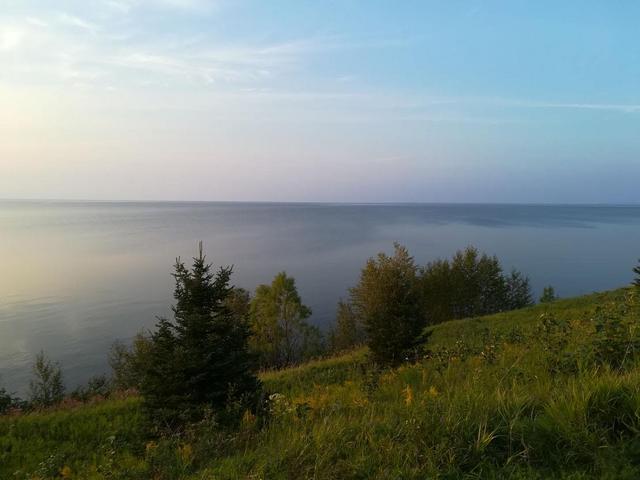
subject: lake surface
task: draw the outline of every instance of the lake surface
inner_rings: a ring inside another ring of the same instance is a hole
[[[154,326],[156,316],[169,314],[173,285],[170,273],[176,256],[187,259],[196,253],[198,240],[203,240],[208,259],[216,265],[234,265],[234,284],[252,290],[284,269],[296,279],[303,301],[313,309],[312,322],[324,327],[332,323],[337,301],[356,280],[366,259],[380,251],[391,252],[394,240],[406,245],[419,263],[450,255],[470,244],[499,257],[506,269],[517,268],[530,276],[536,297],[548,283],[563,297],[623,286],[633,279],[631,270],[640,254],[640,206],[427,205],[401,205],[262,204],[240,203],[103,203],[2,201],[0,211],[0,384],[24,395],[34,355],[41,350],[62,364],[67,386],[72,388],[93,374],[107,371],[106,354],[114,339],[128,340],[138,331]]]

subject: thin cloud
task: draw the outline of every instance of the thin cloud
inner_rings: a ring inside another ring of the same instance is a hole
[[[44,28],[48,27],[48,23],[38,18],[32,17],[28,17],[25,19],[27,23],[33,26]]]
[[[198,12],[207,12],[216,9],[218,2],[209,0],[105,0],[104,4],[108,9],[121,14],[128,14],[133,10],[139,8],[152,8],[169,9]]]
[[[584,103],[539,103],[530,105],[535,108],[546,108],[569,109],[600,110],[628,113],[635,113],[640,112],[640,104],[606,104]]]
[[[535,101],[512,99],[489,98],[485,99],[460,99],[460,103],[470,102],[471,103],[484,103],[493,104],[499,106],[520,108],[541,109],[561,109],[584,110],[598,110],[625,113],[636,113],[640,112],[640,104],[610,103],[553,102],[549,101]]]
[[[59,13],[58,17],[61,23],[88,31],[94,33],[101,29],[95,24],[79,17],[65,13]]]
[[[200,15],[218,8],[223,0],[102,0],[93,14],[71,7],[82,3],[70,2],[66,11],[44,11],[36,9],[15,20],[18,28],[4,29],[0,18],[0,52],[20,51],[3,73],[4,79],[13,79],[22,83],[30,77],[39,82],[46,81],[53,83],[72,81],[81,77],[89,85],[93,83],[100,87],[102,83],[123,88],[145,85],[177,85],[181,82],[190,88],[198,84],[205,87],[215,84],[230,84],[235,89],[271,87],[273,79],[302,74],[311,66],[311,57],[331,52],[386,46],[398,46],[404,43],[385,38],[351,38],[340,35],[325,35],[279,41],[255,38],[224,44],[207,30],[192,31],[187,37],[146,26],[135,20],[153,9],[164,8],[184,10],[187,15]]]
[[[110,76],[123,86],[130,85],[153,84],[164,85],[166,81],[183,79],[191,84],[199,82],[204,86],[220,82],[238,82],[237,88],[255,87],[259,89],[261,81],[272,78],[301,65],[304,59],[309,55],[332,49],[339,48],[340,43],[336,37],[316,37],[269,44],[265,42],[247,45],[231,44],[211,48],[212,40],[203,35],[167,40],[160,34],[151,39],[134,34],[125,27],[107,23],[100,25],[81,17],[64,12],[54,14],[48,28],[42,28],[48,21],[27,17],[23,19],[21,28],[9,25],[3,29],[0,24],[0,51],[15,50],[22,46],[23,37],[29,32],[30,43],[22,48],[20,61],[11,65],[15,75],[20,76],[20,72],[37,70],[39,79],[48,71],[53,80],[65,81],[71,79],[84,78],[88,83],[102,81]],[[92,35],[88,38],[83,32],[88,32]]]

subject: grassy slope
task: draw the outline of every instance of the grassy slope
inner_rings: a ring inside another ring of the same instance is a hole
[[[16,478],[54,478],[65,464],[72,478],[403,478],[640,478],[640,367],[633,366],[617,371],[595,366],[584,348],[595,340],[594,313],[599,306],[613,316],[636,320],[638,311],[635,305],[622,312],[610,305],[621,303],[626,291],[618,290],[482,318],[453,321],[435,327],[429,341],[430,357],[419,363],[390,371],[377,371],[367,363],[365,349],[262,376],[267,389],[280,394],[272,403],[273,416],[262,429],[247,417],[237,434],[213,439],[202,433],[187,441],[168,441],[156,446],[145,441],[137,400],[112,401],[73,410],[0,419],[0,479],[21,472]],[[546,330],[541,329],[541,315],[556,318]]]

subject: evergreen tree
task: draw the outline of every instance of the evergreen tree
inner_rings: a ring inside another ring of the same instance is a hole
[[[30,400],[33,405],[37,407],[46,407],[54,405],[63,400],[65,390],[62,373],[59,364],[53,362],[45,356],[42,351],[36,356],[36,360],[33,366],[33,373],[34,377],[30,383]]]
[[[251,297],[249,292],[242,288],[234,288],[225,300],[225,305],[230,312],[240,321],[245,321],[249,318]]]
[[[176,337],[174,333],[175,327],[167,318],[160,318],[155,330],[151,336],[151,342],[146,363],[141,378],[140,389],[144,400],[143,407],[149,419],[162,430],[170,430],[190,420],[201,406],[189,401],[189,392],[185,385],[189,380],[179,364],[178,346]]]
[[[636,274],[636,278],[633,281],[633,285],[634,285],[639,288],[640,288],[640,264],[633,268],[633,272]]]
[[[405,247],[395,243],[395,251],[393,257],[382,253],[369,260],[361,272],[359,283],[350,290],[351,301],[356,313],[365,325],[369,348],[375,361],[388,365],[396,365],[410,357],[413,349],[418,345],[420,335],[425,324],[421,306],[421,301],[417,275],[417,269],[412,258]]]
[[[200,242],[199,255],[193,259],[193,268],[189,269],[177,258],[173,275],[176,282],[174,296],[176,303],[173,307],[174,322],[161,318],[152,337],[152,346],[142,385],[142,391],[146,407],[151,416],[167,427],[174,427],[184,422],[199,419],[208,408],[220,413],[232,402],[246,403],[252,401],[259,391],[259,382],[255,375],[254,357],[248,351],[249,328],[245,318],[239,318],[227,307],[226,302],[233,289],[230,285],[231,268],[220,268],[216,274],[211,273],[211,264],[207,263]]]
[[[549,303],[554,301],[558,298],[556,294],[553,286],[548,286],[543,288],[543,293],[539,301],[541,303]]]
[[[512,270],[510,275],[505,279],[507,294],[505,310],[513,310],[527,307],[533,305],[533,298],[531,292],[529,279],[516,270]]]

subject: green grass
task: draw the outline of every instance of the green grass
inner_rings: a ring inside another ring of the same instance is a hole
[[[640,478],[640,365],[636,358],[639,307],[625,288],[482,318],[453,321],[432,328],[427,354],[422,361],[393,370],[380,370],[368,363],[366,348],[282,371],[263,373],[264,384],[273,395],[269,420],[263,426],[248,414],[236,432],[223,432],[211,424],[200,425],[184,437],[164,439],[151,443],[145,435],[137,398],[71,409],[0,419],[0,478],[60,478],[64,466],[69,479],[141,479],[312,478],[316,479],[535,478]]]
[[[114,456],[112,452],[115,447],[123,453],[118,457],[118,462],[137,463],[136,456],[144,451],[143,424],[139,408],[140,398],[130,398],[122,400],[108,400],[95,405],[64,409],[43,413],[32,413],[17,417],[0,417],[0,478],[56,478],[62,467],[67,466],[77,472],[85,472],[80,478],[105,478],[97,474],[97,469],[107,469]]]

